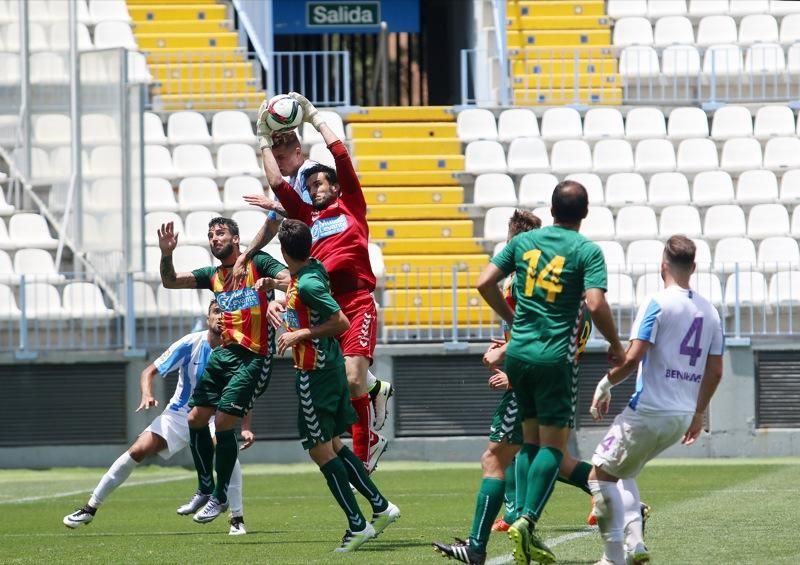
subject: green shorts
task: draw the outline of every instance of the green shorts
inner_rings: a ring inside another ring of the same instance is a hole
[[[315,445],[327,442],[349,430],[350,425],[357,421],[357,415],[351,403],[344,363],[330,368],[308,371],[297,370],[296,387],[299,400],[297,426],[304,449],[312,449]]]
[[[520,408],[523,419],[537,419],[540,425],[560,427],[574,427],[574,419],[577,396],[578,372],[579,364],[566,362],[553,365],[539,365],[522,361],[507,354],[505,364],[505,370],[510,380]]]
[[[523,443],[522,423],[522,418],[514,392],[508,389],[504,394],[495,412],[493,417],[489,435],[489,441],[499,443],[506,439],[509,444],[520,445]]]
[[[242,417],[252,409],[254,402],[266,389],[270,381],[272,369],[272,356],[261,356],[237,344],[215,348],[210,355],[205,369],[197,384],[189,402],[189,406],[215,407],[218,411],[238,417]]]

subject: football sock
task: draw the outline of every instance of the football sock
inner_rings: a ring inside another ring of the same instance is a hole
[[[503,496],[505,487],[504,480],[495,478],[483,478],[480,487],[476,502],[476,508],[469,540],[470,546],[475,550],[481,553],[485,553],[493,521],[503,504]]]
[[[505,513],[503,518],[506,523],[511,524],[516,518],[516,481],[515,472],[516,474],[515,460],[512,461],[505,473],[505,486],[504,497]]]
[[[335,457],[320,467],[320,469],[327,482],[329,489],[339,505],[346,514],[348,522],[348,526],[351,532],[362,531],[366,526],[366,521],[357,503],[349,484],[347,471],[341,458]]]
[[[617,487],[620,492],[624,509],[624,534],[625,544],[630,548],[635,548],[637,544],[644,543],[643,536],[643,526],[641,512],[641,505],[640,496],[637,483],[634,479],[622,479],[617,482]]]
[[[625,515],[621,495],[616,482],[608,481],[590,480],[589,485],[591,489],[595,506],[594,511],[603,540],[605,557],[614,563],[625,563],[625,558],[623,544],[623,531]]]
[[[215,486],[213,472],[214,447],[208,426],[204,426],[203,428],[197,429],[190,428],[190,446],[192,455],[198,478],[198,490],[203,494],[210,495],[214,490]]]
[[[369,458],[369,450],[370,428],[372,420],[371,415],[371,403],[369,394],[364,394],[358,397],[351,398],[351,402],[358,416],[358,421],[352,425],[351,431],[353,440],[353,451],[360,460],[365,464]]]
[[[367,372],[367,387],[371,394],[373,391],[373,389],[380,386],[378,378],[369,370]]]
[[[233,470],[238,459],[238,446],[234,429],[222,431],[216,431],[216,452],[215,467],[217,478],[217,483],[213,494],[216,499],[223,503],[227,501],[227,492]]]
[[[108,495],[125,481],[130,475],[133,470],[138,464],[130,455],[127,450],[112,464],[103,476],[94,490],[91,496],[88,504],[95,509],[99,507]]]
[[[558,475],[560,462],[563,456],[561,451],[552,447],[540,447],[529,469],[524,512],[533,522],[537,522],[551,494]]]
[[[370,503],[374,513],[382,512],[388,508],[388,502],[382,495],[377,487],[368,475],[362,462],[347,446],[343,446],[337,454],[338,458],[342,460],[350,482]]]
[[[516,491],[515,514],[517,518],[521,515],[524,507],[528,484],[528,476],[530,467],[539,449],[538,444],[525,443],[522,447],[520,451],[516,456],[514,465],[515,469],[515,475]]]
[[[227,493],[230,504],[231,513],[233,517],[242,517],[243,515],[242,489],[243,485],[242,480],[242,474],[240,462],[237,457],[230,480]]]
[[[559,476],[558,481],[567,484],[577,487],[590,495],[592,494],[588,484],[588,477],[592,467],[590,463],[583,461],[579,461],[573,469],[569,477],[565,478]]]

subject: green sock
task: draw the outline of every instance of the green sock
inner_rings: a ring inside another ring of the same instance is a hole
[[[592,467],[590,463],[583,461],[579,461],[574,468],[568,479],[565,479],[559,476],[558,481],[574,486],[582,490],[587,494],[592,495],[588,485],[588,477]]]
[[[475,514],[469,540],[471,547],[480,553],[485,553],[493,521],[503,504],[503,497],[505,486],[505,480],[494,478],[483,478],[477,498]]]
[[[213,474],[213,466],[214,448],[208,425],[200,429],[194,429],[190,428],[190,446],[192,455],[198,478],[198,490],[202,493],[208,495],[214,491],[215,484]]]
[[[534,522],[538,520],[551,494],[558,475],[560,462],[564,454],[560,450],[550,447],[541,447],[532,463],[529,473],[524,513]]]
[[[370,502],[373,512],[377,513],[385,511],[388,507],[388,502],[382,495],[367,473],[363,463],[348,447],[344,446],[340,450],[337,455],[342,461],[347,472],[350,483]]]
[[[516,518],[516,493],[515,460],[514,459],[506,470],[505,477],[504,503],[506,511],[503,520],[510,525]]]
[[[339,505],[347,516],[349,528],[351,532],[360,531],[366,527],[366,521],[359,507],[350,487],[348,479],[348,474],[342,459],[335,457],[319,468],[327,482],[329,489]]]
[[[217,482],[214,492],[214,497],[221,502],[227,502],[227,490],[238,455],[238,446],[234,429],[221,431],[216,431],[216,458],[215,467],[217,478]]]
[[[518,519],[522,515],[528,486],[528,476],[530,467],[539,449],[538,444],[524,444],[520,451],[515,458],[515,476],[516,486],[515,509],[515,514]]]

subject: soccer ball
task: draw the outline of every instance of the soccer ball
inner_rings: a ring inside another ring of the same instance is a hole
[[[266,124],[272,132],[276,132],[289,131],[294,129],[302,123],[303,119],[303,110],[299,103],[293,98],[287,95],[277,95],[269,100],[267,110]]]

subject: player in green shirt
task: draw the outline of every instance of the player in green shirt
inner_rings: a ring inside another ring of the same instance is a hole
[[[574,361],[578,353],[577,337],[583,328],[581,309],[584,299],[595,326],[610,344],[610,359],[616,363],[625,357],[605,294],[607,279],[605,260],[599,247],[579,233],[581,222],[588,214],[588,196],[584,187],[575,181],[564,181],[554,188],[551,209],[555,225],[520,234],[512,239],[482,272],[477,287],[486,301],[512,328],[506,354],[505,371],[510,380],[523,416],[523,449],[531,459],[523,514],[509,529],[509,537],[514,544],[514,558],[517,564],[528,564],[533,559],[542,563],[554,563],[555,555],[539,538],[534,531],[557,477],[574,417],[577,385]],[[504,299],[498,283],[512,272],[516,275],[515,296],[517,300],[516,311],[512,310]],[[495,496],[491,487],[488,496]]]

